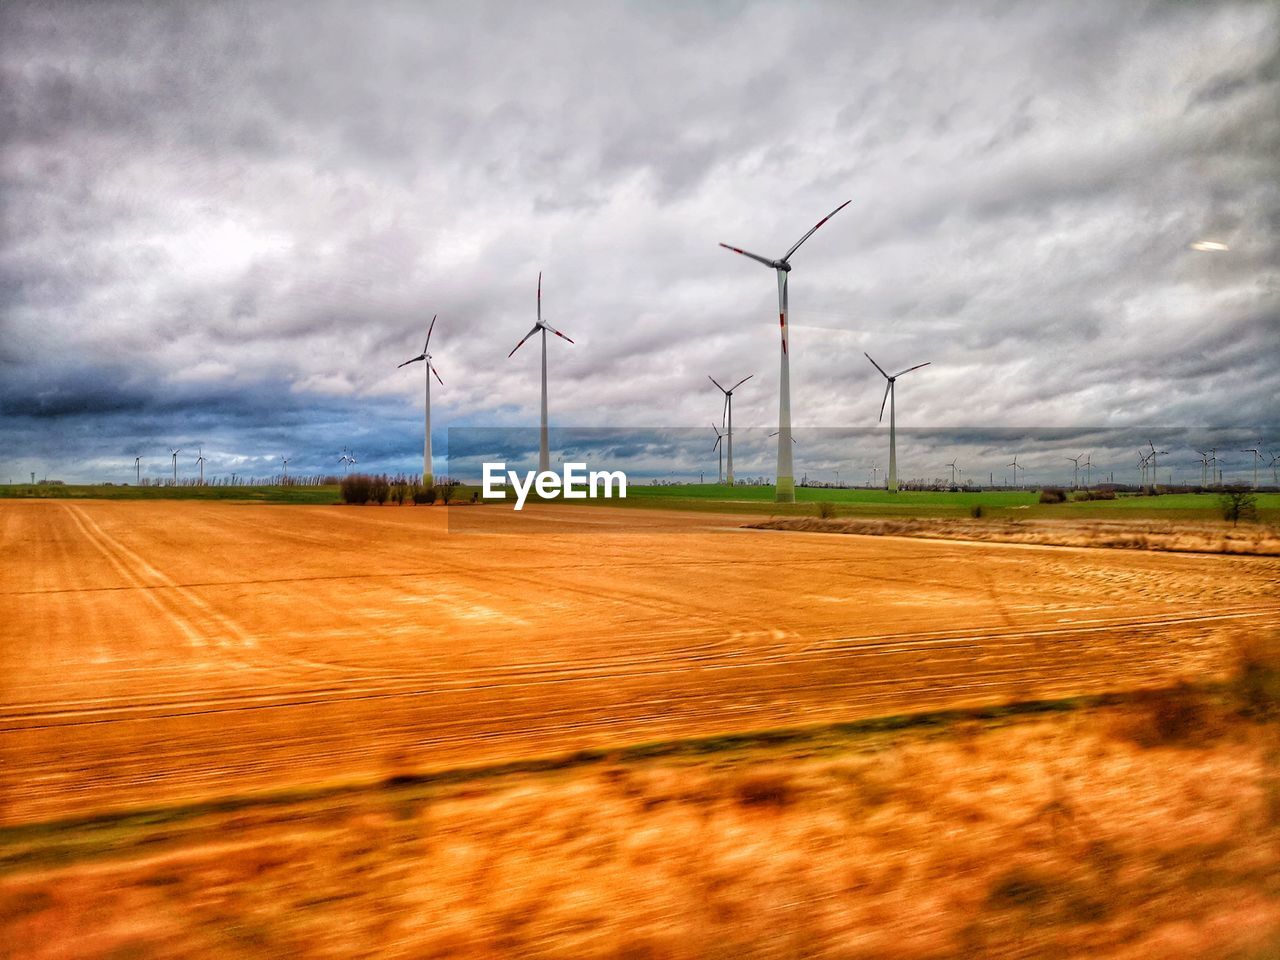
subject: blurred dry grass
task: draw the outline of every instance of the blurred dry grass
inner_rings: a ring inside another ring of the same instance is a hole
[[[1124,706],[993,725],[971,721],[813,750],[792,744],[683,759],[596,763],[560,771],[480,779],[445,787],[404,782],[339,798],[202,816],[100,837],[107,853],[59,866],[30,861],[0,877],[0,954],[35,958],[245,956],[748,958],[767,957],[1268,957],[1280,944],[1280,730],[1257,709],[1245,720],[1235,699],[1250,687],[1240,683],[1213,698],[1189,687],[1140,698]]]
[[[1037,519],[1016,520],[969,518],[902,519],[783,517],[747,525],[751,528],[817,532],[1065,546],[1265,556],[1280,556],[1280,528],[1274,524],[1260,523],[1236,526],[1223,522],[1156,520]]]

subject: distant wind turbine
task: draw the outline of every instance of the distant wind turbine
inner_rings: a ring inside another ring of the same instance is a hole
[[[788,304],[788,276],[791,269],[790,258],[811,235],[851,201],[845,201],[820,221],[795,243],[780,259],[770,259],[724,243],[719,244],[724,248],[754,260],[775,270],[777,278],[781,337],[781,351],[779,392],[779,431],[776,488],[776,502],[794,502],[795,498],[791,443],[787,442],[791,437],[788,331],[787,326]]]
[[[1018,469],[1023,469],[1025,474],[1025,468],[1018,464],[1016,453],[1012,462],[1006,465],[1013,468],[1014,472],[1014,481],[1013,485],[1016,489],[1018,485],[1017,474]]]
[[[285,457],[282,454],[281,458],[282,462],[282,478],[287,481],[287,464],[290,462],[291,458]]]
[[[931,364],[926,362],[907,368],[892,376],[887,374],[868,354],[863,352],[867,358],[886,379],[886,388],[878,421],[882,421],[885,403],[888,402],[890,411],[890,454],[888,478],[888,492],[897,492],[898,486],[896,451],[895,404],[894,400],[896,379],[906,373]]]
[[[1168,451],[1157,451],[1151,441],[1148,441],[1151,450],[1150,454],[1152,486],[1158,486],[1158,475],[1157,471],[1158,463],[1157,457],[1160,455],[1167,455]]]
[[[1280,460],[1280,455],[1273,455],[1269,465],[1273,471],[1273,484],[1280,486],[1280,477],[1277,476],[1278,469],[1277,464]]]
[[[724,450],[722,443],[725,435],[720,430],[714,423],[711,424],[716,436],[716,440],[712,448],[713,451],[719,450],[719,462],[717,478],[717,483],[723,482]]]
[[[199,485],[204,486],[203,467],[207,459],[202,456],[202,447],[198,447],[198,452],[197,463],[199,470]]]
[[[548,331],[572,344],[573,340],[543,321],[541,315],[541,271],[538,276],[537,299],[537,319],[530,332],[509,352],[508,359],[531,337],[540,331],[542,343],[542,374],[539,470],[544,472],[550,469],[548,421],[547,386],[546,335]]]
[[[347,472],[349,472],[350,465],[356,463],[354,456],[348,453],[347,448],[344,447],[342,455],[337,462],[343,464]]]
[[[1075,458],[1064,458],[1073,463],[1074,470],[1073,475],[1073,489],[1078,487],[1080,461],[1084,458],[1083,454]]]
[[[732,420],[732,397],[735,390],[754,376],[750,374],[727,390],[712,377],[707,377],[724,395],[724,406],[722,412],[722,426],[727,424],[725,434],[727,449],[727,469],[726,482],[730,485],[734,484],[732,444],[733,433]]]
[[[1086,489],[1090,488],[1091,478],[1091,452],[1085,455],[1086,481]]]
[[[182,452],[180,448],[176,448],[171,450],[173,473],[173,481],[176,485],[177,479],[177,455]]]
[[[140,485],[140,464],[141,460],[140,456],[135,456],[135,472],[136,476],[135,481],[136,484]]]
[[[1258,462],[1262,457],[1260,450],[1256,447],[1243,449],[1239,452],[1244,452],[1252,454],[1253,466],[1253,487],[1255,490],[1258,486]]]
[[[424,454],[423,485],[429,487],[433,485],[433,472],[431,438],[430,403],[430,382],[432,373],[443,387],[443,382],[431,361],[431,355],[427,352],[431,335],[437,317],[433,315],[422,353],[399,365],[397,369],[419,361],[424,361],[425,398],[424,413]]]
[[[950,466],[951,472],[951,483],[953,487],[956,482],[956,478],[957,464],[955,458],[954,460],[945,465]]]

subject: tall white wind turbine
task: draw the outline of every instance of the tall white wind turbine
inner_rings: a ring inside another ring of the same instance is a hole
[[[539,471],[550,471],[547,389],[546,335],[548,331],[572,344],[573,340],[543,321],[541,315],[541,271],[538,276],[537,299],[537,321],[530,331],[513,349],[509,354],[508,359],[531,337],[540,331],[542,343],[542,365],[540,440]]]
[[[141,460],[140,456],[136,456],[135,459],[135,475],[136,473],[135,482],[138,485],[140,485],[140,464]]]
[[[717,477],[717,484],[723,482],[724,470],[724,448],[722,444],[725,435],[721,431],[714,423],[711,424],[716,436],[716,440],[712,448],[713,451],[719,450],[719,461]]]
[[[424,361],[425,398],[424,413],[424,438],[423,485],[430,488],[433,484],[430,407],[430,381],[433,374],[443,387],[443,382],[433,365],[431,355],[427,352],[436,317],[433,315],[422,353],[399,365],[397,369],[419,361]]]
[[[173,474],[173,483],[176,484],[177,480],[177,455],[182,452],[180,448],[176,448],[171,450]]]
[[[954,486],[956,481],[957,461],[954,459],[946,465],[951,468],[951,485]]]
[[[820,221],[803,236],[779,259],[770,259],[724,243],[719,245],[774,269],[777,275],[781,340],[780,379],[779,384],[779,418],[776,493],[776,502],[795,502],[792,455],[790,399],[788,332],[787,324],[788,306],[788,276],[791,269],[790,258],[811,235],[851,201],[845,201]]]
[[[895,404],[894,400],[896,379],[906,373],[931,364],[926,362],[907,368],[892,376],[888,374],[864,351],[864,355],[886,379],[886,388],[878,421],[882,421],[885,405],[888,401],[890,412],[890,454],[888,476],[888,492],[897,492],[898,486],[896,451]]]
[[[204,486],[203,470],[204,464],[206,461],[202,454],[202,447],[198,447],[198,452],[197,463],[199,470],[199,485]]]
[[[726,482],[730,485],[734,485],[733,456],[732,397],[735,390],[754,375],[749,375],[727,390],[712,377],[707,377],[724,395],[724,407],[722,411],[722,426],[726,426],[727,464]]]
[[[1022,468],[1025,473],[1025,468],[1018,464],[1016,453],[1012,462],[1006,465],[1013,468],[1014,472],[1014,482],[1013,486],[1016,488],[1018,484],[1017,481],[1017,471]]]
[[[281,457],[282,465],[282,480],[287,483],[288,476],[287,475],[287,465],[291,459],[282,455]]]
[[[1064,458],[1073,463],[1073,490],[1079,487],[1079,473],[1080,461],[1084,458],[1083,454],[1075,458]]]
[[[1258,468],[1258,462],[1262,457],[1260,450],[1256,447],[1243,449],[1239,452],[1251,453],[1253,462],[1253,487],[1255,490],[1258,486],[1258,478],[1257,474]]]

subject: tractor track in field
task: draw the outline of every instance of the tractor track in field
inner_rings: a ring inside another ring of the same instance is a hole
[[[1280,622],[1280,605],[1211,613],[1189,613],[1175,616],[1103,617],[1049,627],[1011,627],[993,630],[929,631],[826,638],[798,647],[752,645],[749,651],[724,650],[729,640],[712,641],[694,648],[642,657],[618,657],[571,665],[514,665],[480,674],[464,669],[358,676],[337,679],[323,685],[273,690],[259,686],[250,691],[201,698],[195,691],[163,697],[12,705],[0,711],[0,734],[29,729],[168,719],[224,713],[463,694],[483,694],[578,683],[598,683],[674,676],[693,670],[749,670],[819,661],[822,669],[849,669],[857,662],[944,646],[953,654],[961,649],[979,654],[984,664],[994,659],[1026,661],[1021,642],[1039,642],[1122,632],[1133,641],[1148,633],[1164,637],[1169,629],[1247,621]],[[911,680],[948,681],[976,678],[972,671],[840,683],[850,688]],[[1005,677],[1018,672],[1016,668],[985,669],[982,673]]]

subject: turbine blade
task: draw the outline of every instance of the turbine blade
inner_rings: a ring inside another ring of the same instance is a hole
[[[571,338],[547,324],[543,323],[543,327],[559,337],[567,341],[571,344],[575,342]]]
[[[789,260],[790,258],[807,239],[832,217],[850,203],[852,200],[847,200],[826,216],[821,220],[792,246],[787,252],[782,259],[784,262]]]
[[[864,354],[867,358],[886,379],[890,379],[888,375],[864,350]]]
[[[727,393],[724,387],[717,382],[714,378],[708,375],[708,379],[719,389],[723,392]]]
[[[775,267],[774,261],[770,259],[721,242],[719,245],[724,248],[757,261],[769,267]]]
[[[724,405],[722,409],[722,427],[727,423],[727,412],[730,401],[729,395],[727,392],[724,397]]]
[[[424,346],[423,354],[426,354],[432,332],[438,315],[433,315]]]
[[[413,358],[398,365],[397,369],[410,364],[417,361],[425,359],[425,355]]]
[[[432,374],[434,374],[439,383],[443,386],[443,381],[436,370],[433,365],[428,362],[428,366]]]
[[[892,386],[892,381],[886,381],[886,388],[882,402],[878,422],[882,422],[884,409]]]
[[[538,322],[541,322],[541,280],[542,272],[540,271],[538,276],[537,295],[537,316]]]
[[[513,349],[509,354],[508,359],[531,337],[541,329],[540,324],[536,324],[529,332]]]
[[[931,362],[925,362],[906,369],[897,374],[893,375],[895,379],[901,376],[907,372],[910,372],[914,370],[931,364]]]
[[[721,435],[717,435],[716,441],[713,444],[712,448],[713,452],[720,444],[722,439]]]
[[[730,390],[731,392],[753,377],[753,375],[749,375],[744,378],[733,386]]]

